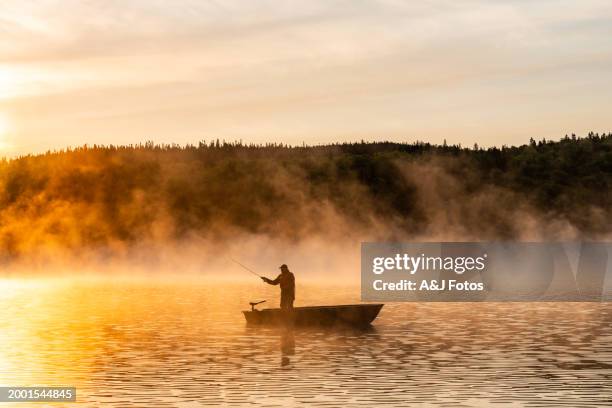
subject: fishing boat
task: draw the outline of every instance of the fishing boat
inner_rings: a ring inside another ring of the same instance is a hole
[[[291,310],[284,310],[276,308],[270,309],[256,310],[255,305],[264,302],[250,303],[251,311],[243,311],[248,325],[265,325],[292,324],[300,326],[315,325],[331,326],[338,325],[359,326],[361,327],[370,325],[372,321],[376,318],[384,304],[365,304],[321,306],[296,307]]]

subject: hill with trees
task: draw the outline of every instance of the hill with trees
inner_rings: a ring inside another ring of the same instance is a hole
[[[554,142],[544,140],[517,147],[471,148],[423,143],[354,143],[319,146],[249,145],[216,141],[187,146],[146,144],[133,146],[90,146],[0,161],[0,256],[6,260],[46,251],[77,251],[87,248],[111,248],[145,242],[179,241],[196,236],[221,241],[245,234],[295,242],[314,235],[329,239],[406,239],[488,240],[493,239],[605,239],[612,231],[612,134],[590,134],[582,139],[573,135]]]

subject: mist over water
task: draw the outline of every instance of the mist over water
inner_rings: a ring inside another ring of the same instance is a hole
[[[231,261],[233,257],[264,276],[274,277],[285,262],[296,276],[296,306],[359,303],[360,242],[365,241],[455,241],[604,239],[610,236],[612,196],[604,194],[612,185],[609,164],[611,135],[501,149],[471,150],[453,146],[366,144],[296,148],[213,144],[187,148],[151,146],[87,148],[0,161],[0,385],[77,386],[77,405],[181,407],[223,406],[491,406],[609,406],[612,363],[612,311],[608,303],[516,303],[386,304],[370,330],[248,328],[241,313],[251,301],[267,299],[262,307],[278,307],[278,288],[267,285]]]
[[[587,138],[535,143],[527,146],[486,150],[424,144],[362,143],[316,147],[254,146],[214,143],[183,147],[172,146],[88,147],[0,162],[0,262],[7,268],[35,271],[97,269],[100,273],[131,268],[174,272],[226,269],[221,258],[231,256],[244,258],[258,268],[269,268],[268,260],[298,263],[302,270],[323,271],[353,269],[361,241],[444,241],[605,239],[610,236],[611,196],[601,193],[612,188],[612,175],[608,165],[612,152],[612,135],[591,135]]]

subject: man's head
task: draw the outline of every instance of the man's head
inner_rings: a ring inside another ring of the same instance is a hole
[[[290,272],[289,271],[289,269],[287,265],[285,264],[284,264],[280,266],[280,269],[282,273]]]

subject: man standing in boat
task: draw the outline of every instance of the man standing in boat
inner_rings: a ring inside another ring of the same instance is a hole
[[[295,279],[293,273],[290,272],[288,266],[284,264],[280,266],[281,273],[276,279],[272,280],[265,277],[261,277],[263,281],[271,285],[280,285],[281,293],[281,309],[285,310],[289,310],[293,309],[293,304],[295,297]]]

